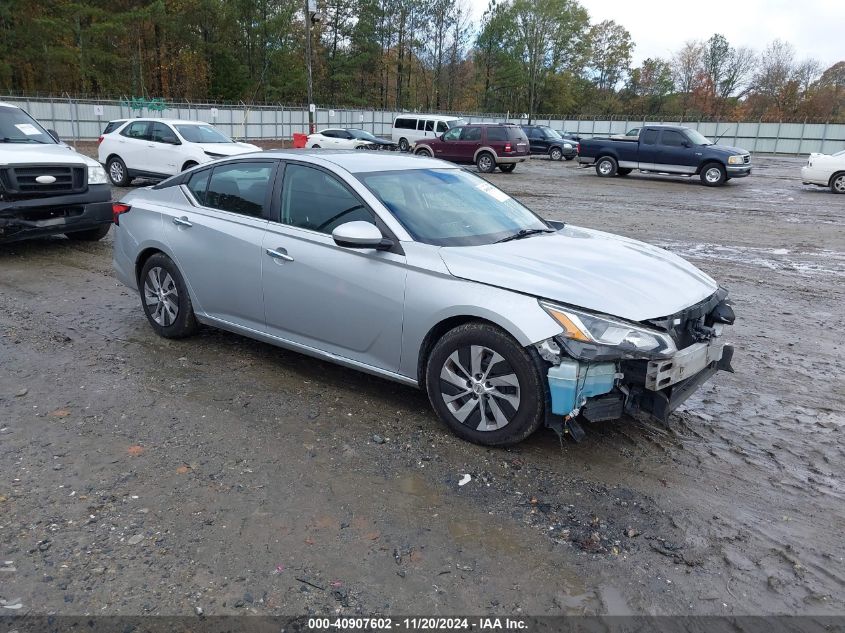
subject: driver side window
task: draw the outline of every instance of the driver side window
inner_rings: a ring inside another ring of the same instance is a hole
[[[364,221],[375,224],[373,217],[368,208],[343,184],[333,176],[319,169],[298,164],[288,164],[285,170],[282,198],[281,223],[297,227],[329,234],[339,225],[353,221]]]
[[[444,141],[455,141],[459,140],[463,128],[457,127],[458,128],[453,128],[446,132],[443,138]]]

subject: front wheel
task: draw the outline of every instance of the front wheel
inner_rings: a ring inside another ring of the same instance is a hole
[[[611,177],[617,175],[618,163],[614,158],[607,156],[598,159],[595,167],[597,175],[601,177]]]
[[[845,173],[834,176],[831,180],[830,187],[832,192],[838,194],[845,194]]]
[[[488,152],[483,152],[476,158],[476,164],[479,171],[483,173],[490,173],[494,171],[496,167],[496,163],[494,157]]]
[[[727,174],[725,169],[722,165],[715,163],[711,163],[704,166],[701,171],[700,178],[702,183],[706,186],[713,187],[723,185],[727,179]]]
[[[537,363],[528,350],[499,328],[489,323],[471,322],[450,330],[436,343],[428,359],[426,370],[426,387],[430,402],[439,418],[459,437],[475,443],[494,446],[515,444],[526,438],[539,428],[545,418],[546,389]]]
[[[67,233],[66,238],[77,241],[98,241],[104,238],[107,234],[112,224],[104,224],[95,228]]]
[[[151,256],[144,264],[139,280],[140,290],[143,308],[150,324],[156,333],[165,338],[184,338],[195,333],[198,326],[183,277],[173,261],[163,253],[158,253]]]
[[[560,161],[563,157],[563,153],[561,149],[557,147],[553,147],[549,153],[551,160],[556,161]]]
[[[498,166],[500,170],[504,173],[511,173],[515,170],[516,164],[514,163],[510,163],[508,164],[501,164]]]
[[[431,150],[426,147],[421,147],[417,149],[416,149],[414,153],[419,156],[429,157],[433,157],[433,154]]]

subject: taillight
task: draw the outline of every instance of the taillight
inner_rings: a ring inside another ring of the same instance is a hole
[[[98,146],[101,144],[104,139],[104,136],[102,135],[100,135],[97,142]]]
[[[114,224],[119,225],[119,216],[130,211],[131,207],[132,206],[121,203],[116,202],[112,204],[113,216],[113,220]]]
[[[580,142],[576,144],[576,153],[579,154],[580,154]]]
[[[505,153],[509,153],[512,152],[512,147],[511,143],[506,143],[504,147],[504,151]]]

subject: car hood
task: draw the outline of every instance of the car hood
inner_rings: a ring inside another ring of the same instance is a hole
[[[258,151],[262,150],[258,147],[252,144],[237,142],[231,143],[199,143],[195,144],[204,151],[225,156],[231,156]]]
[[[716,282],[691,264],[667,251],[642,242],[590,229],[567,226],[552,234],[543,234],[503,243],[464,247],[441,247],[440,254],[449,271],[454,276],[638,322],[671,315],[705,299],[718,289]]]
[[[725,155],[735,155],[739,154],[742,155],[751,153],[748,150],[741,148],[717,144],[708,146],[708,150],[715,151],[721,153]]]
[[[53,164],[93,166],[100,165],[97,161],[82,155],[66,145],[9,143],[0,143],[0,165],[25,164]]]

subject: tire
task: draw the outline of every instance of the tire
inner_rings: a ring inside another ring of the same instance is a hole
[[[181,171],[183,172],[194,167],[198,165],[198,163],[194,161],[187,161],[183,166]]]
[[[597,160],[595,167],[597,175],[601,177],[612,177],[617,174],[618,164],[614,158],[609,156],[603,156]]]
[[[400,151],[405,152],[409,151],[410,145],[409,147],[409,143],[407,139],[403,137],[404,138],[400,138],[399,143],[399,147]]]
[[[721,165],[717,163],[708,163],[703,166],[700,173],[700,177],[701,181],[705,186],[714,187],[723,185],[727,179],[727,174],[725,168]]]
[[[109,158],[106,165],[106,170],[113,185],[121,187],[127,187],[131,181],[128,174],[128,170],[124,162],[120,157],[114,156]]]
[[[537,430],[544,421],[547,392],[536,358],[505,332],[491,323],[471,322],[450,330],[434,346],[426,364],[426,387],[431,404],[440,419],[458,436],[470,442],[491,446],[503,446],[520,442]],[[469,377],[473,363],[477,363],[475,376]]]
[[[550,149],[549,154],[550,159],[554,161],[559,161],[563,158],[563,154],[562,150],[558,147],[554,147]]]
[[[98,241],[104,238],[108,234],[111,224],[104,224],[95,228],[79,231],[72,232],[65,234],[67,238],[76,241]]]
[[[831,179],[830,184],[830,188],[833,193],[838,194],[845,194],[845,173],[840,173],[834,175]]]
[[[182,276],[174,262],[162,253],[155,253],[144,263],[139,279],[139,290],[144,311],[153,330],[161,337],[175,339],[191,336],[197,331],[198,326],[187,289]],[[163,294],[159,293],[159,288]]]
[[[499,164],[498,166],[500,170],[504,173],[511,173],[515,170],[516,164],[514,163],[509,163],[507,164]]]
[[[573,156],[566,156],[564,157],[566,161],[571,161],[575,158],[574,154]]]
[[[479,171],[483,173],[492,173],[496,168],[496,162],[494,156],[490,153],[485,151],[479,154],[476,159],[476,165]]]
[[[630,168],[617,168],[617,175],[621,176],[625,176],[629,175],[632,171],[632,169]]]
[[[430,148],[424,146],[415,150],[414,154],[420,156],[433,157],[433,153]]]

